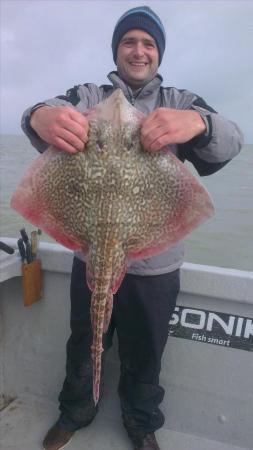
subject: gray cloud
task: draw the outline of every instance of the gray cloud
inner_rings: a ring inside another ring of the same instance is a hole
[[[39,101],[63,93],[73,85],[87,82],[104,83],[108,72],[115,68],[111,54],[111,36],[116,21],[125,10],[144,3],[139,1],[85,1],[69,0],[5,1],[1,0],[1,130],[6,133],[19,133],[20,116],[26,107]],[[167,31],[167,46],[160,72],[164,79],[164,84],[192,90],[200,95],[222,114],[238,123],[244,132],[246,142],[253,143],[253,91],[252,87],[253,71],[252,49],[253,45],[253,3],[249,1],[144,1],[160,15]]]

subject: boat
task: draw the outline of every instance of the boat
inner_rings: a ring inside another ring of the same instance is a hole
[[[163,358],[160,382],[166,392],[161,408],[166,418],[164,427],[157,431],[157,438],[163,450],[252,450],[253,446],[253,293],[253,272],[187,263],[181,268],[181,290],[168,332],[169,336]],[[38,450],[42,448],[42,441],[48,429],[58,417],[58,396],[65,374],[65,345],[70,332],[69,323],[70,302],[69,297],[70,275],[73,255],[70,251],[58,244],[40,242],[38,256],[42,264],[43,288],[41,299],[30,306],[24,306],[21,263],[15,238],[0,238],[4,242],[16,251],[11,255],[0,251],[0,388],[1,450]],[[130,450],[130,443],[122,424],[117,389],[119,373],[119,362],[117,352],[117,341],[115,336],[113,348],[109,351],[106,363],[104,395],[101,402],[99,413],[90,426],[76,432],[68,447],[73,450]]]

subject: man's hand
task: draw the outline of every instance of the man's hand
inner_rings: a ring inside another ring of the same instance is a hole
[[[73,153],[84,150],[85,145],[88,139],[89,123],[86,117],[70,107],[59,106],[61,107],[52,107],[44,106],[34,111],[32,114],[30,122],[31,126],[42,139],[48,143],[58,148],[58,149]]]
[[[157,108],[143,120],[141,127],[141,141],[144,148],[149,151],[157,151],[167,145],[184,143],[206,131],[206,125],[198,112],[190,110],[179,110],[167,108]]]

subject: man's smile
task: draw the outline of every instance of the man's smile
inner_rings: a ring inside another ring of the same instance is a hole
[[[132,69],[137,70],[139,69],[140,70],[147,67],[148,65],[148,63],[146,62],[131,62],[131,61],[128,63]]]
[[[144,66],[148,64],[147,62],[129,62],[129,64],[136,66]]]

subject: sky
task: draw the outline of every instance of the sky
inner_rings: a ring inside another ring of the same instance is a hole
[[[167,40],[165,53],[159,71],[163,78],[163,86],[174,86],[181,89],[185,88],[201,96],[219,113],[238,124],[242,130],[247,144],[253,144],[253,1],[208,0],[196,1],[162,1],[52,0],[0,0],[1,10],[1,21],[0,76],[1,92],[0,103],[1,133],[20,134],[20,121],[23,111],[29,106],[49,98],[62,94],[75,85],[91,82],[98,84],[108,83],[107,74],[116,68],[112,60],[111,39],[116,21],[129,8],[146,4],[153,9],[161,18],[165,27]]]

